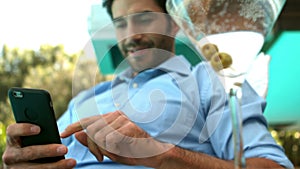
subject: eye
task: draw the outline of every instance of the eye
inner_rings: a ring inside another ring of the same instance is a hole
[[[154,21],[155,17],[154,18],[153,14],[147,13],[143,13],[141,14],[140,14],[134,17],[134,22],[138,24],[144,24],[142,25],[149,24],[153,21]]]
[[[117,20],[113,22],[114,25],[116,29],[121,29],[126,28],[127,24],[128,23],[124,20]]]
[[[137,19],[136,22],[138,23],[145,24],[143,23],[148,23],[152,21],[152,18],[146,17],[141,17]]]

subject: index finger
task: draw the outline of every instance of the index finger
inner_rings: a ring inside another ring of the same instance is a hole
[[[38,134],[40,131],[40,127],[36,125],[28,123],[14,123],[16,124],[12,124],[7,127],[6,132],[7,136],[13,137],[28,136]]]
[[[63,138],[69,137],[71,135],[77,132],[81,131],[96,121],[102,118],[105,118],[110,116],[110,114],[114,114],[119,113],[117,114],[122,114],[121,112],[117,111],[115,112],[113,112],[102,115],[98,115],[85,118],[84,118],[79,121],[69,125],[60,135]]]
[[[81,131],[87,127],[89,125],[93,123],[98,120],[98,119],[102,117],[100,115],[94,116],[93,116],[82,119],[79,121],[69,125],[60,135],[62,138],[65,138],[77,132]]]
[[[6,136],[7,144],[8,146],[19,145],[20,137],[23,136],[37,135],[40,131],[41,130],[39,126],[28,123],[14,123],[16,124],[12,124],[7,127],[6,132],[7,138]]]

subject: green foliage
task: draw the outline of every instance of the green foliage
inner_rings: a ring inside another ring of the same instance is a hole
[[[23,81],[23,87],[32,88],[41,88],[49,91],[52,97],[57,119],[63,112],[64,112],[69,101],[72,97],[72,78],[76,60],[80,53],[71,55],[65,54],[63,46],[58,46],[54,47],[50,46],[45,46],[44,44],[36,54],[40,57],[44,58],[48,64],[35,64],[35,66],[29,67],[26,76]]]
[[[14,122],[9,102],[7,96],[7,92],[10,87],[17,87],[40,88],[47,90],[51,93],[57,118],[65,111],[72,96],[72,81],[73,75],[78,57],[83,55],[83,52],[79,52],[74,54],[66,54],[62,45],[54,46],[42,45],[38,51],[15,48],[10,48],[4,44],[2,51],[2,57],[0,54],[0,80],[1,78],[0,87],[0,155],[2,156],[5,146],[6,134],[5,130],[8,125]],[[77,90],[73,94],[77,94],[81,90],[90,87],[91,85],[84,82],[85,69],[90,67],[91,63],[96,61],[84,61],[80,66],[81,70],[78,70],[78,74],[82,75],[82,83],[77,84]],[[2,166],[2,157],[0,160],[0,166]],[[105,80],[102,75],[100,80]],[[92,67],[95,72],[96,67]]]
[[[280,145],[285,149],[285,153],[294,165],[295,166],[300,166],[300,158],[299,160],[300,152],[300,131],[296,129],[270,129],[270,131],[273,137],[277,142]]]

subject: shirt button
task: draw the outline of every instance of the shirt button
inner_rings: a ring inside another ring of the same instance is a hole
[[[119,107],[121,105],[118,103],[114,103],[115,107]]]
[[[137,83],[133,83],[133,88],[137,88],[138,86],[138,84]]]

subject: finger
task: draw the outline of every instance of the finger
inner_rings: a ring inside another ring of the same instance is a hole
[[[76,132],[80,131],[86,128],[90,125],[94,123],[94,122],[99,120],[100,119],[104,118],[106,123],[108,123],[115,119],[118,116],[122,114],[118,111],[110,113],[109,113],[102,115],[93,116],[81,119],[81,120],[68,126],[60,135],[63,138],[65,138],[75,133]]]
[[[114,129],[109,126],[101,127],[103,126],[99,127],[101,125],[96,125],[99,124],[98,122],[97,124],[91,125],[86,129],[86,132],[89,138],[90,139],[94,141],[99,147],[104,148],[105,148],[106,140],[105,142],[106,138],[106,135],[114,130]]]
[[[70,125],[61,133],[60,132],[60,137],[63,138],[69,137],[71,135],[84,129],[82,127],[80,123],[81,122],[77,122],[75,123],[74,123]]]
[[[112,112],[114,113],[109,113],[104,115],[96,121],[88,126],[87,125],[86,131],[89,137],[94,140],[95,138],[95,134],[97,133],[101,133],[101,138],[105,138],[106,135],[110,132],[122,126],[121,119],[125,120],[126,118],[118,113]]]
[[[79,121],[81,125],[83,128],[87,128],[90,125],[96,121],[103,119],[108,123],[112,120],[119,115],[120,115],[120,113],[114,112],[109,112],[111,113],[107,113],[103,115],[99,115],[93,116],[86,118],[82,119]]]
[[[117,111],[113,112],[102,115],[102,119],[105,123],[106,124],[110,124],[120,117],[127,118],[121,111]]]
[[[169,148],[169,146],[162,144],[151,137],[150,135],[140,128],[135,124],[131,122],[127,123],[118,129],[112,132],[106,136],[106,150],[114,154],[121,156],[129,157],[134,158],[147,157],[154,156],[163,152],[167,151]],[[143,149],[143,151],[142,152],[139,150]]]
[[[130,165],[134,165],[141,164],[140,162],[139,164],[135,158],[131,158],[117,154],[112,153],[103,149],[99,149],[103,155],[109,158],[113,161],[124,164]]]
[[[86,128],[88,126],[96,121],[100,118],[102,117],[98,115],[99,116],[94,116],[82,119],[79,121],[69,125],[69,126],[59,135],[63,138],[67,137]]]
[[[65,159],[54,163],[47,163],[43,164],[39,163],[21,163],[10,165],[8,165],[4,164],[4,168],[25,169],[23,168],[38,169],[71,169],[75,167],[76,165],[76,161],[73,159]]]
[[[8,147],[7,148],[3,155],[3,159],[6,164],[13,164],[18,163],[25,162],[38,159],[41,158],[48,157],[52,157],[65,155],[68,151],[66,146],[59,144],[52,144],[48,145],[42,145],[30,146],[22,148]]]
[[[99,130],[103,130],[100,132],[104,132],[102,134],[106,135],[107,132],[109,132],[114,129],[117,129],[123,126],[125,123],[130,122],[127,117],[123,115],[118,112],[114,112],[110,113],[103,115],[101,119],[99,119],[94,123],[87,127],[90,129],[91,134],[98,132]]]
[[[107,136],[114,132],[120,128],[124,126],[126,126],[127,123],[130,123],[130,121],[126,118],[123,116],[118,116],[115,120],[106,126],[98,130],[96,130],[94,129],[98,126],[98,123],[95,123],[95,127],[95,128],[92,128],[94,125],[92,126],[90,126],[92,131],[89,130],[90,128],[87,128],[87,132],[89,132],[89,136],[93,138],[94,142],[98,144],[97,145],[105,149],[106,149],[108,143],[109,145],[110,143],[111,142],[107,142]]]
[[[26,136],[35,135],[39,133],[40,132],[40,128],[39,126],[27,123],[14,123],[16,124],[9,125],[6,130],[6,135],[7,135],[6,139],[8,147],[9,146],[20,146],[20,137],[22,136]]]
[[[28,123],[14,123],[16,124],[9,125],[6,130],[7,135],[12,137],[19,136],[17,137],[22,136],[28,136],[38,134],[40,131],[40,127],[36,125]]]
[[[99,162],[102,162],[103,160],[103,155],[98,146],[89,138],[87,138],[87,141],[89,149],[94,156],[96,157]]]
[[[120,157],[123,158],[117,154],[115,154],[104,149],[100,148],[99,147],[99,151],[104,155],[102,156],[105,156],[111,159],[111,160],[116,162],[120,162],[119,159]],[[124,162],[123,164],[125,164]]]
[[[129,137],[140,138],[148,138],[151,136],[141,128],[134,123],[130,121],[129,122],[125,124],[117,130],[118,132],[123,134],[124,135]]]
[[[125,145],[126,149],[128,148],[126,145],[128,145],[128,146],[132,144],[134,140],[136,141],[137,139],[143,137],[139,135],[135,135],[137,130],[134,128],[138,127],[134,125],[136,124],[129,122],[131,123],[126,122],[122,127],[120,127],[116,130],[106,135],[106,150],[112,153],[120,155],[121,152],[120,149],[124,149],[124,148],[121,148]]]
[[[75,134],[75,138],[82,144],[87,147],[88,147],[87,137],[88,137],[86,133],[84,132],[79,132]]]

